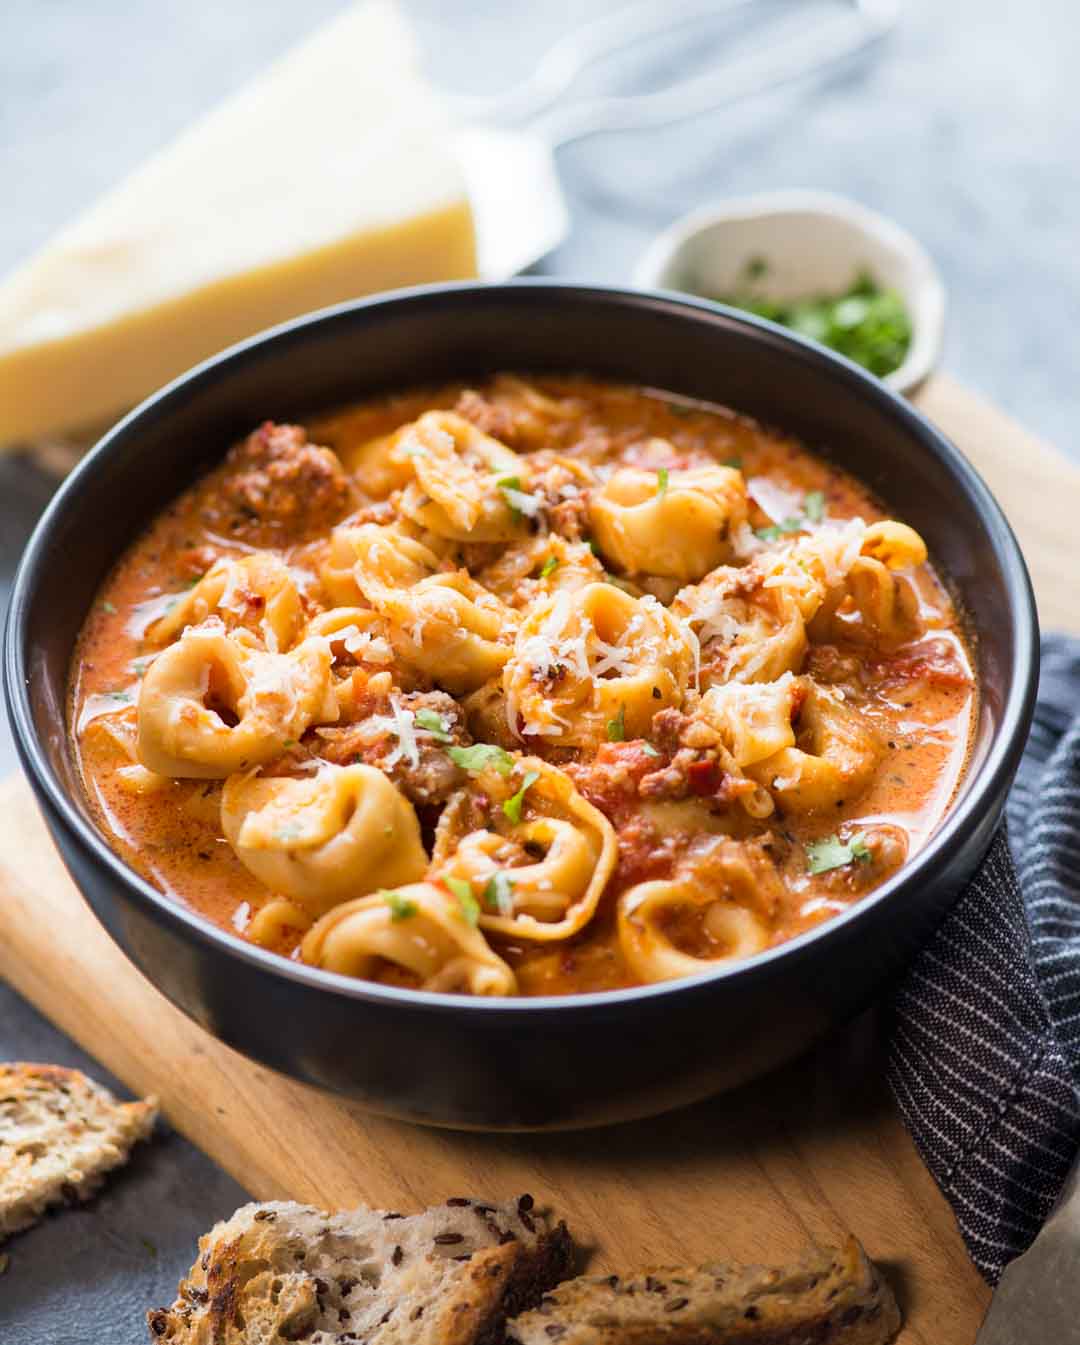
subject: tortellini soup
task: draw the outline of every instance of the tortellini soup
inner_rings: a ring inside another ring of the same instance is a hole
[[[699,974],[763,952],[845,910],[899,869],[941,822],[965,769],[978,694],[960,620],[917,532],[889,515],[861,484],[797,442],[721,407],[579,377],[504,376],[380,398],[297,425],[264,423],[148,527],[109,576],[86,622],[70,674],[70,733],[93,812],[115,851],[161,890],[236,936],[330,972],[415,989],[497,997],[599,991]]]

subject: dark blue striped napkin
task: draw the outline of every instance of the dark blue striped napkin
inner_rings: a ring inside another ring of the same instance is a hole
[[[1040,688],[1032,735],[1008,807],[1007,821],[978,873],[908,973],[895,998],[889,1028],[889,1083],[921,1154],[951,1204],[975,1265],[994,1284],[1006,1264],[1031,1243],[1057,1198],[1080,1145],[1080,733],[1080,642],[1051,635],[1043,640]]]

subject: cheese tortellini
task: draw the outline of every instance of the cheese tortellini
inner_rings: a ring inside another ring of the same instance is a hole
[[[609,583],[593,583],[573,592],[563,591],[533,610],[521,625],[503,680],[511,729],[526,736],[546,737],[560,745],[596,745],[616,730],[625,737],[646,736],[656,711],[682,702],[695,669],[696,641],[686,627],[653,597],[635,598]]]
[[[344,975],[369,979],[384,967],[402,973],[421,990],[465,993],[482,996],[513,995],[517,984],[511,968],[494,952],[481,933],[469,923],[460,906],[445,891],[429,883],[418,883],[348,901],[334,908],[314,925],[301,944],[304,962]]]
[[[574,591],[604,579],[604,570],[594,552],[586,543],[569,541],[556,533],[510,547],[494,562],[477,575],[477,580],[509,606],[521,610],[529,610],[550,595],[562,591]]]
[[[562,940],[582,929],[591,920],[616,860],[615,834],[608,819],[581,796],[565,773],[536,757],[521,758],[506,776],[493,769],[485,770],[474,788],[495,804],[487,827],[470,829],[475,790],[467,790],[449,803],[440,821],[433,856],[433,871],[441,878],[466,882],[479,897],[481,927],[507,936],[539,941]],[[523,789],[522,802],[515,819],[501,806]]]
[[[406,526],[369,524],[339,527],[333,533],[320,569],[322,584],[335,607],[369,603],[378,607],[378,598],[409,587],[443,569],[439,556]]]
[[[744,959],[768,947],[768,928],[753,911],[730,900],[721,900],[690,883],[658,880],[634,886],[619,902],[619,938],[623,954],[635,974],[644,982],[681,978],[710,969],[713,963]],[[687,917],[695,925],[693,945],[710,947],[710,957],[681,949],[669,933],[673,915]]]
[[[285,896],[315,919],[340,902],[381,887],[416,881],[428,865],[414,809],[380,770],[359,763],[344,767],[324,764],[313,777],[300,778],[235,775],[226,782],[221,805],[222,829],[240,860],[270,890]]]
[[[382,667],[394,663],[394,653],[391,645],[389,624],[380,614],[369,608],[342,606],[319,614],[306,627],[306,635],[325,639],[330,647],[335,665],[343,661],[353,661]]]
[[[790,673],[774,684],[752,685],[732,683],[711,688],[701,700],[701,714],[718,732],[740,768],[768,792],[785,813],[803,814],[833,809],[861,794],[871,780],[881,756],[881,741],[862,713],[844,703],[839,692],[820,686],[810,678],[793,678]]]
[[[925,544],[913,529],[893,521],[883,521],[867,528],[858,558],[854,560],[842,584],[831,588],[814,617],[810,631],[817,639],[850,640],[856,643],[892,646],[916,635],[919,629],[918,600],[909,583],[895,571],[909,570],[927,560]]]
[[[369,524],[337,531],[323,577],[339,601],[368,603],[386,622],[389,640],[396,656],[411,669],[431,677],[436,684],[458,694],[473,690],[500,672],[510,656],[510,645],[519,617],[464,569],[446,569],[431,548],[398,527]]]
[[[326,415],[318,445],[302,427],[262,427],[150,529],[87,623],[89,652],[76,661],[75,731],[101,811],[132,824],[117,848],[146,851],[148,875],[252,942],[320,970],[414,990],[489,996],[600,990],[699,974],[757,954],[835,910],[903,862],[909,836],[890,814],[917,754],[885,758],[905,747],[939,763],[942,723],[958,737],[964,701],[963,647],[916,531],[875,514],[873,499],[841,472],[738,417],[639,388],[501,374],[476,389],[459,384],[392,395]],[[923,696],[938,678],[937,721],[896,689]]]
[[[796,741],[792,720],[800,701],[800,683],[788,672],[774,682],[761,684],[728,683],[711,688],[701,699],[699,714],[717,730],[736,766],[742,769],[770,758]]]
[[[199,625],[212,616],[218,618],[226,629],[273,652],[286,652],[296,640],[304,621],[304,610],[296,583],[288,567],[272,553],[259,552],[249,556],[220,558],[187,593],[176,597],[164,615],[148,626],[145,637],[153,643],[161,645],[174,641],[186,627]]]
[[[615,471],[592,497],[590,513],[594,532],[602,554],[611,560],[618,569],[629,574],[645,573],[686,581],[699,579],[732,556],[731,531],[745,524],[747,516],[746,492],[741,472],[731,467],[712,466],[685,470],[672,469],[661,476],[656,472],[630,467]]]
[[[909,569],[926,561],[926,546],[915,531],[888,519],[868,526],[857,519],[820,529],[781,546],[758,551],[746,566],[718,566],[698,584],[683,588],[672,603],[672,611],[695,631],[701,647],[703,685],[733,681],[770,683],[786,673],[801,671],[810,638],[895,643],[912,636],[918,628],[917,602],[912,589],[892,571]]]
[[[697,863],[689,862],[672,879],[645,882],[630,888],[619,900],[617,914],[619,943],[625,958],[642,982],[655,982],[698,974],[720,964],[749,957],[769,947],[781,886],[774,867],[762,851],[725,839],[715,842]]]
[[[530,510],[526,461],[455,413],[431,411],[420,417],[403,436],[397,450],[410,457],[415,480],[401,493],[400,506],[402,513],[423,528],[453,541],[510,542],[527,534],[526,512]]]
[[[672,603],[672,611],[696,632],[702,655],[701,684],[732,681],[769,683],[801,667],[808,647],[806,627],[800,608],[789,592],[780,587],[747,587],[743,570],[732,567],[720,567],[695,586],[681,590]]]
[[[458,694],[476,689],[499,672],[511,656],[511,642],[518,619],[464,571],[424,579],[406,592],[385,596],[378,608],[391,622],[391,639],[398,657],[409,667],[429,676],[436,685]]]
[[[339,714],[331,683],[331,654],[325,639],[307,639],[285,655],[250,648],[229,637],[221,624],[212,621],[189,630],[154,659],[141,682],[138,704],[138,753],[141,764],[159,774],[183,778],[223,778],[279,757],[288,742],[298,739],[313,723],[334,723]]]

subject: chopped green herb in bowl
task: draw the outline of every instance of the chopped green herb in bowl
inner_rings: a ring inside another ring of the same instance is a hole
[[[757,284],[768,272],[768,262],[756,257],[745,265],[737,288],[730,293],[709,295],[720,302],[781,324],[840,353],[882,378],[901,366],[913,341],[911,318],[900,295],[894,290],[881,288],[870,273],[862,270],[847,289],[838,294],[819,294],[795,300],[776,300],[766,297]]]

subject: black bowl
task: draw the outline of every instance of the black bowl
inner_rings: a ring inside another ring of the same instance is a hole
[[[3,655],[7,701],[22,761],[66,864],[96,913],[135,963],[174,1003],[227,1044],[285,1073],[351,1096],[378,1112],[425,1123],[497,1129],[573,1127],[650,1114],[734,1086],[789,1058],[882,991],[932,931],[988,848],[1026,739],[1037,679],[1037,620],[1025,564],[1000,508],[961,454],[913,409],[860,369],[763,321],[690,298],[545,282],[425,288],[352,303],[278,327],[196,368],[142,405],[109,433],[62,487],[28,545],[13,591]],[[151,517],[240,436],[266,417],[287,419],[370,393],[503,369],[592,372],[730,405],[790,431],[852,471],[923,533],[971,619],[983,694],[972,763],[953,808],[930,842],[901,872],[845,914],[745,963],[685,981],[567,998],[488,1000],[410,992],[357,981],[287,962],[221,931],[164,897],[112,853],[90,819],[67,745],[64,707],[69,660],[83,617],[110,566]]]

